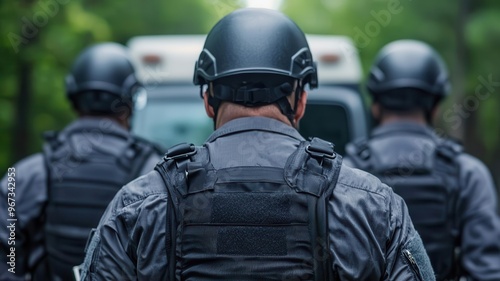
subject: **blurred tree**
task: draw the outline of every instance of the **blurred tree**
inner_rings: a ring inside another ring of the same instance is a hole
[[[500,58],[498,47],[500,43],[500,3],[496,1],[474,1],[466,26],[465,37],[470,50],[469,57],[470,61],[466,83],[468,95],[462,104],[468,105],[470,115],[466,120],[466,143],[473,153],[486,161],[496,178],[496,182],[500,185],[500,102],[500,69],[498,65]]]
[[[0,45],[1,60],[0,69],[0,134],[0,166],[2,170],[23,156],[40,150],[41,132],[51,129],[60,129],[75,117],[65,99],[63,81],[73,59],[88,44],[103,41],[116,41],[125,44],[131,36],[150,34],[187,34],[207,32],[217,20],[243,4],[240,0],[141,1],[137,0],[108,1],[86,0],[20,0],[22,1],[0,1]],[[430,1],[390,0],[320,0],[302,1],[284,0],[282,9],[308,33],[347,35],[354,39],[366,72],[379,48],[391,41],[406,38],[422,40],[434,46],[444,57],[449,67],[453,81],[453,93],[443,106],[437,127],[452,135],[459,137],[465,142],[466,149],[487,163],[500,180],[500,121],[499,115],[500,98],[497,93],[500,89],[500,53],[496,50],[500,42],[500,2],[493,0]]]
[[[0,67],[0,82],[2,86],[0,93],[0,156],[0,167],[4,172],[7,166],[27,155],[41,150],[42,139],[41,135],[44,130],[60,130],[75,117],[65,97],[64,80],[73,60],[84,47],[97,42],[114,41],[125,44],[130,37],[144,34],[203,33],[209,29],[218,13],[200,0],[180,1],[151,1],[145,2],[137,0],[111,1],[55,0],[24,0],[20,1],[0,1],[0,34],[5,34],[0,39],[1,62]]]
[[[500,114],[498,110],[500,106],[500,70],[498,63],[500,59],[500,53],[496,50],[500,43],[500,2],[491,0],[475,1],[465,0],[457,1],[445,0],[441,1],[379,0],[366,1],[358,0],[318,0],[314,1],[287,1],[283,9],[308,33],[337,34],[350,36],[357,46],[366,73],[379,48],[393,40],[409,38],[421,40],[430,44],[442,54],[449,68],[452,81],[452,94],[443,105],[436,124],[438,130],[458,138],[464,142],[467,151],[481,159],[489,166],[496,178],[496,182],[500,184]]]

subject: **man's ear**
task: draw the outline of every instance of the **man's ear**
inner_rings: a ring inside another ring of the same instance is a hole
[[[210,118],[214,118],[215,116],[214,110],[212,106],[208,103],[208,95],[210,94],[206,90],[203,96],[204,104],[207,116]]]
[[[303,91],[299,99],[298,100],[295,110],[295,114],[294,119],[295,124],[297,124],[304,115],[305,114],[307,99],[307,92],[305,91]]]
[[[378,103],[373,103],[371,107],[371,111],[372,117],[376,120],[380,120],[381,116],[381,111],[380,104]]]
[[[428,124],[431,125],[435,122],[436,122],[437,118],[440,113],[440,109],[439,106],[436,105],[432,108],[431,113],[431,120],[428,121],[432,124]]]

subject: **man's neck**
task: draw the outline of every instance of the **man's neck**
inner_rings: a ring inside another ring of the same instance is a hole
[[[269,105],[264,107],[258,108],[247,108],[239,106],[233,104],[229,105],[222,104],[221,109],[223,110],[219,110],[217,120],[216,128],[220,127],[226,123],[234,119],[245,117],[259,116],[264,117],[275,119],[291,126],[290,122],[287,117],[280,112],[278,108],[274,105]],[[222,106],[227,106],[223,109]]]
[[[419,118],[411,116],[403,116],[405,117],[399,116],[384,116],[379,124],[384,125],[397,122],[409,122],[423,125],[427,125],[427,123],[425,119],[423,118]]]
[[[79,114],[79,118],[94,118],[107,119],[111,120],[115,122],[120,126],[127,130],[127,131],[130,130],[130,126],[128,118],[120,118],[112,116],[104,115],[93,115]]]

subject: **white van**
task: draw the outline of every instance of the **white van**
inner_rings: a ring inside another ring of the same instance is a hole
[[[158,36],[140,36],[131,39],[128,43],[139,80],[145,85],[147,94],[138,98],[132,124],[132,132],[166,147],[182,142],[190,142],[200,146],[213,130],[213,122],[205,115],[199,87],[193,85],[192,80],[195,63],[202,49],[206,35],[162,35]],[[340,36],[306,35],[315,61],[317,60],[319,88],[309,92],[306,113],[300,124],[300,132],[305,137],[317,136],[336,144],[336,151],[343,154],[345,144],[355,138],[367,136],[367,121],[365,108],[359,89],[362,74],[359,57],[353,43],[348,37]]]

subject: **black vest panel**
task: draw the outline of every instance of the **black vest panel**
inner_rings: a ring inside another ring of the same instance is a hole
[[[117,134],[115,140],[117,145],[124,146],[125,150],[117,154],[103,146],[93,145],[91,149],[85,150],[77,150],[68,138],[67,141],[62,141],[56,134],[46,138],[47,142],[44,147],[44,153],[49,173],[48,184],[48,200],[46,211],[45,235],[49,269],[52,280],[74,280],[73,276],[72,267],[81,264],[84,258],[84,249],[91,229],[96,227],[104,211],[119,189],[131,180],[138,176],[143,165],[154,151],[153,147],[134,138]]]
[[[408,207],[411,219],[423,241],[435,272],[437,280],[446,280],[454,278],[457,271],[457,262],[455,252],[458,242],[458,222],[456,209],[459,187],[459,168],[454,158],[461,152],[459,145],[446,141],[421,146],[422,150],[417,147],[400,149],[402,145],[396,139],[387,138],[382,140],[377,140],[376,144],[365,142],[367,141],[358,142],[355,150],[348,149],[348,153],[356,167],[367,171],[378,177],[404,199]],[[406,153],[407,157],[393,157],[399,152]],[[379,161],[379,159],[390,159],[392,155],[393,161]]]
[[[179,165],[178,161],[168,160],[156,167],[165,180],[174,207],[170,211],[174,213],[176,229],[171,229],[175,252],[169,260],[171,270],[175,271],[174,280],[329,280],[332,265],[328,248],[327,235],[326,203],[333,190],[340,167],[341,156],[323,161],[322,165],[307,154],[304,143],[289,159],[286,168],[253,166],[249,167],[235,167],[216,170],[208,162],[206,149],[198,147],[197,160]],[[173,184],[168,179],[176,179]]]

